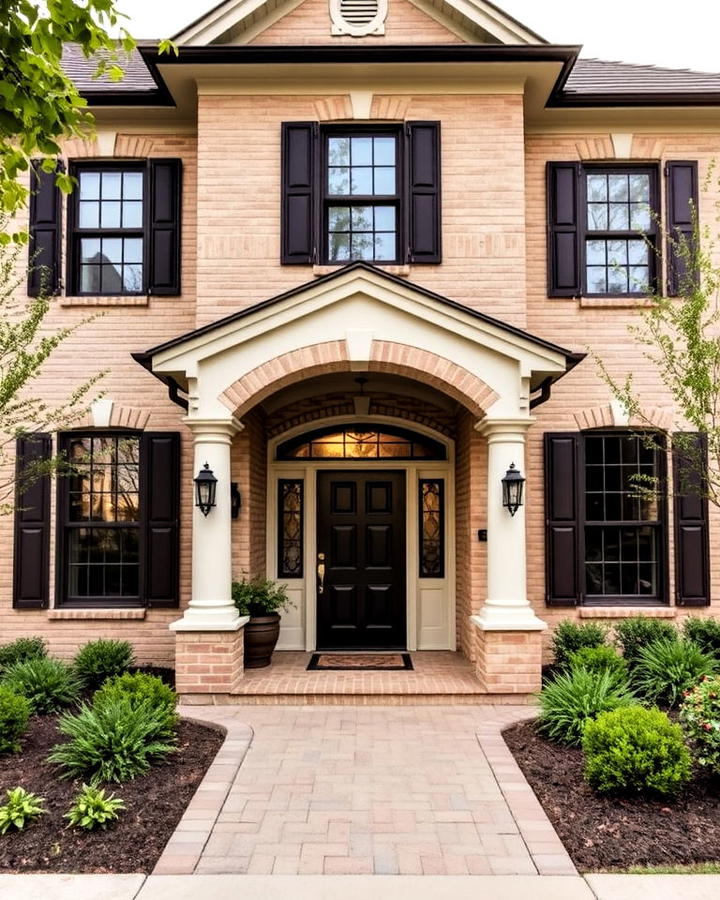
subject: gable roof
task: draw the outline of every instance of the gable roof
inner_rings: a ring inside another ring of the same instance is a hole
[[[148,370],[153,371],[153,358],[170,350],[174,350],[225,329],[231,325],[291,299],[320,289],[337,281],[347,280],[348,275],[369,273],[374,279],[401,287],[405,291],[409,290],[415,295],[426,298],[457,313],[461,313],[483,325],[517,339],[539,350],[556,354],[565,359],[565,370],[551,380],[556,380],[583,360],[587,354],[571,351],[556,344],[416,284],[394,275],[376,266],[360,261],[355,261],[319,278],[315,278],[294,288],[164,342],[145,351],[132,354],[133,359]]]
[[[199,17],[173,36],[173,40],[180,45],[214,45],[230,42],[243,43],[243,33],[247,31],[256,34],[258,21],[271,16],[275,19],[282,15],[284,7],[291,9],[298,5],[296,0],[222,0],[218,4]],[[548,43],[545,39],[488,0],[433,0],[428,4],[439,18],[457,23],[481,43],[522,44]],[[423,0],[412,0],[422,9]]]

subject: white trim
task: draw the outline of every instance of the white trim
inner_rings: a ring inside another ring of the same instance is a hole
[[[178,45],[208,45],[228,42],[247,43],[260,32],[300,4],[295,0],[285,3],[274,0],[228,0],[176,34],[173,38]],[[432,18],[454,31],[460,26],[477,42],[487,42],[488,38],[503,44],[539,44],[545,42],[528,28],[492,4],[479,0],[438,0],[437,7],[433,12]],[[415,4],[422,10],[427,11],[420,2]],[[267,26],[263,23],[265,19],[271,19]]]
[[[421,460],[300,460],[296,463],[275,460],[277,446],[290,438],[329,425],[351,424],[360,420],[354,416],[346,415],[323,418],[292,428],[268,440],[267,519],[266,563],[269,577],[277,577],[278,480],[282,478],[302,478],[304,482],[303,579],[286,579],[291,597],[299,605],[281,619],[280,649],[303,649],[312,653],[316,648],[316,608],[315,574],[317,547],[317,471],[322,470],[350,470],[354,469],[401,470],[406,473],[406,614],[408,650],[455,650],[457,645],[455,583],[456,579],[455,526],[455,442],[436,430],[416,422],[386,415],[372,415],[372,421],[408,428],[442,443],[447,449],[447,461]],[[437,477],[445,479],[445,577],[441,579],[419,579],[419,547],[417,494],[418,480]],[[438,628],[422,630],[422,593],[431,591],[442,598],[443,625],[438,636]]]

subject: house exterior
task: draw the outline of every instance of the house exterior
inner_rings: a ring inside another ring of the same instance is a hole
[[[612,620],[639,612],[679,620],[690,612],[720,611],[720,566],[711,564],[716,511],[682,488],[667,454],[646,448],[600,378],[591,349],[616,377],[632,371],[658,433],[670,443],[678,426],[673,404],[627,331],[651,284],[676,292],[680,263],[664,245],[663,230],[688,233],[693,203],[711,223],[717,187],[699,191],[720,148],[720,76],[578,59],[579,47],[553,45],[487,2],[447,0],[226,0],[178,34],[179,56],[162,56],[143,44],[118,85],[92,80],[92,66],[67,48],[66,66],[90,102],[98,127],[94,140],[66,142],[62,164],[78,178],[78,189],[67,199],[38,171],[29,215],[33,242],[56,293],[48,325],[54,329],[87,319],[49,361],[38,389],[52,402],[96,371],[105,370],[104,395],[72,430],[19,442],[18,465],[57,446],[78,463],[77,475],[32,487],[14,518],[0,520],[5,563],[0,570],[0,628],[4,639],[41,632],[60,655],[98,635],[128,638],[142,663],[176,664],[181,693],[230,699],[242,678],[243,627],[229,595],[232,579],[260,573],[287,584],[294,608],[283,616],[278,649],[456,651],[472,663],[486,694],[525,695],[537,688],[553,625],[563,618]],[[651,502],[633,496],[632,475],[667,475],[667,497]],[[512,468],[525,478],[522,504],[512,514],[503,504],[503,479]],[[217,478],[214,507],[197,507],[194,478],[205,468]]]

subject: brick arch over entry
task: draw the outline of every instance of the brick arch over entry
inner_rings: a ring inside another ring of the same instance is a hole
[[[437,354],[399,343],[373,340],[367,371],[405,376],[433,387],[451,397],[480,419],[490,406],[498,399],[496,393],[478,377],[466,369]],[[231,385],[220,397],[221,402],[239,418],[275,392],[296,382],[299,376],[306,378],[350,370],[350,361],[346,342],[342,340],[316,344],[290,351],[264,363],[247,373]]]

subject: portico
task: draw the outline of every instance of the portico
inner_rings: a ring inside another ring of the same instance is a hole
[[[388,602],[399,611],[390,646],[413,650],[460,650],[472,662],[487,693],[527,693],[539,686],[541,621],[526,599],[524,507],[511,516],[502,504],[502,479],[510,464],[525,472],[525,436],[533,422],[531,408],[580,356],[364,264],[357,263],[150,350],[139,360],[160,378],[188,393],[185,423],[193,433],[195,473],[208,463],[217,479],[217,503],[207,516],[193,511],[192,598],[181,619],[171,625],[183,647],[215,645],[214,680],[206,681],[198,668],[203,651],[194,651],[185,682],[182,653],[176,663],[182,693],[232,694],[239,682],[237,645],[244,627],[229,595],[233,578],[260,573],[286,583],[296,608],[283,619],[279,649],[311,651],[362,623],[382,630]],[[358,577],[328,587],[337,592],[333,638],[320,638],[317,558],[329,554],[327,570],[353,568]],[[337,534],[367,533],[376,543],[339,545],[323,525],[322,472],[333,473],[346,494],[335,504]],[[279,488],[297,482],[302,503],[295,538],[284,534]],[[231,518],[230,483],[242,479],[244,512],[238,521]],[[295,541],[291,567],[281,565],[283,541]],[[434,505],[423,520],[423,497],[432,489]],[[385,575],[373,580],[364,576],[379,564]],[[354,496],[375,497],[356,510]],[[360,553],[341,566],[339,554]],[[429,552],[435,568],[422,567]],[[487,544],[479,540],[479,530],[487,532]]]

